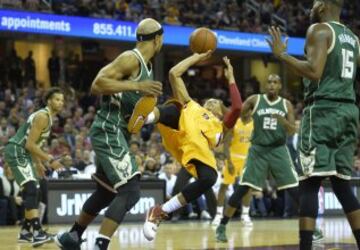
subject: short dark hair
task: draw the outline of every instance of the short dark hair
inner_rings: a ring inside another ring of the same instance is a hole
[[[58,87],[53,87],[49,89],[48,89],[44,96],[43,100],[45,104],[46,106],[48,101],[48,100],[52,98],[54,94],[64,94],[62,89]]]

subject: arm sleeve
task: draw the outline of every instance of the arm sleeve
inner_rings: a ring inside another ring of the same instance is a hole
[[[241,112],[242,102],[241,96],[236,84],[237,83],[233,84],[230,84],[229,88],[231,100],[231,106],[229,111],[224,115],[224,119],[223,122],[226,127],[230,129],[233,128],[236,122],[239,117]]]

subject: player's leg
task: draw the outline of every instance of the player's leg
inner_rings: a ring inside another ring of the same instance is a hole
[[[225,184],[223,180],[223,183],[220,184],[220,187],[218,192],[217,201],[217,205],[216,214],[214,220],[212,221],[212,225],[217,226],[220,224],[220,220],[221,220],[224,208],[225,198],[228,187],[228,184]],[[224,178],[225,180],[225,175]]]
[[[39,185],[37,179],[37,174],[30,156],[24,153],[24,149],[13,144],[8,144],[5,148],[4,152],[5,154],[5,161],[10,168],[14,176],[15,180],[22,189],[22,196],[25,208],[24,221],[18,239],[19,242],[32,242],[34,246],[39,246],[53,239],[42,229],[40,221],[38,208],[39,204]]]
[[[313,234],[316,224],[316,220],[318,213],[318,194],[321,183],[324,177],[311,177],[301,181],[299,187],[300,194],[299,205],[300,210],[299,213],[300,216],[299,221],[300,250],[306,250],[311,249],[312,245],[313,237],[312,239]]]
[[[132,133],[138,133],[144,124],[152,124],[160,122],[161,123],[172,128],[177,129],[180,115],[180,109],[176,105],[171,103],[160,106],[155,106],[153,103],[154,98],[148,97],[142,97],[137,103],[128,124],[128,130]]]
[[[111,203],[115,196],[115,193],[110,191],[101,184],[97,183],[96,190],[92,194],[85,202],[83,206],[82,210],[79,216],[71,228],[69,232],[62,233],[56,236],[55,241],[57,245],[63,248],[79,249],[82,242],[82,236],[87,227],[100,212],[101,210],[105,208]]]
[[[105,217],[102,221],[99,232],[99,235],[96,240],[95,247],[96,250],[107,250],[111,238],[124,218],[127,212],[137,203],[140,198],[140,188],[139,175],[136,175],[125,184],[117,188],[117,193],[115,197],[111,202],[108,208],[105,213]]]
[[[262,187],[267,176],[267,172],[268,164],[266,157],[264,157],[264,154],[257,152],[255,148],[250,148],[248,156],[243,174],[241,178],[240,186],[236,190],[229,199],[227,207],[225,209],[223,217],[220,224],[216,230],[216,238],[218,241],[225,242],[227,241],[226,232],[226,226],[234,214],[237,209],[241,204],[243,197],[250,191],[250,187],[256,190],[262,191]]]
[[[144,233],[145,237],[149,240],[153,240],[156,234],[157,227],[161,220],[169,214],[175,211],[201,196],[214,185],[217,179],[217,173],[215,169],[197,160],[191,160],[190,163],[194,165],[196,170],[197,178],[195,181],[185,186],[181,192],[173,197],[168,201],[161,206],[156,206],[150,209],[148,213],[146,221],[144,225]]]
[[[360,249],[360,205],[353,191],[349,181],[351,179],[354,153],[357,146],[358,130],[359,124],[358,120],[359,114],[358,108],[354,105],[348,104],[340,107],[337,115],[343,118],[337,123],[339,128],[339,134],[341,134],[342,141],[338,142],[340,146],[336,151],[335,156],[335,160],[337,176],[332,176],[330,180],[335,194],[341,204],[349,222],[358,245]]]
[[[241,221],[243,226],[252,227],[253,225],[253,223],[249,214],[250,210],[250,205],[252,197],[252,194],[251,189],[250,191],[246,193],[244,197],[242,199],[242,208]]]
[[[356,197],[348,180],[341,179],[333,175],[330,179],[334,192],[339,201],[342,206],[345,213],[352,229],[354,235],[357,242],[358,247],[360,247],[360,204]]]

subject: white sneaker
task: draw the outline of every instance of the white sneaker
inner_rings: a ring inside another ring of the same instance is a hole
[[[201,220],[211,220],[212,219],[210,214],[205,210],[202,211],[200,216]]]
[[[253,227],[253,223],[249,215],[242,215],[241,218],[241,222],[243,226],[248,227]]]
[[[219,226],[222,218],[222,214],[217,213],[215,216],[215,217],[212,222],[211,224],[214,226],[217,226],[215,227]]]
[[[154,240],[156,236],[157,230],[161,221],[168,216],[167,215],[166,213],[162,211],[161,206],[157,205],[148,210],[145,223],[144,222],[143,229],[143,233],[146,239],[150,241]]]
[[[188,218],[191,219],[196,219],[198,216],[198,214],[194,212],[192,212],[188,214]]]

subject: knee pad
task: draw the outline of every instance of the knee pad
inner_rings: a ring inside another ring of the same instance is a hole
[[[356,210],[360,209],[360,205],[352,189],[349,181],[340,179],[336,177],[331,177],[330,179],[332,184],[333,190],[335,194],[342,206],[346,214],[350,213]]]
[[[22,196],[24,201],[24,205],[25,209],[29,210],[34,209],[38,209],[39,199],[39,191],[37,186],[38,184],[34,181],[30,181],[26,183],[23,186]]]
[[[98,214],[103,208],[108,207],[116,195],[115,193],[111,192],[103,187],[101,185],[97,184],[97,188],[93,194],[87,199],[83,206],[82,210],[86,213],[93,216],[97,216]]]
[[[136,178],[131,180],[123,186],[122,186],[117,189],[118,193],[117,194],[111,203],[104,216],[118,223],[119,224],[121,223],[126,213],[139,201],[140,197],[140,188],[139,179],[137,176]]]
[[[242,199],[247,193],[249,190],[249,188],[250,187],[241,185],[241,186],[238,187],[229,199],[228,203],[231,207],[236,208],[237,208],[241,205]]]

